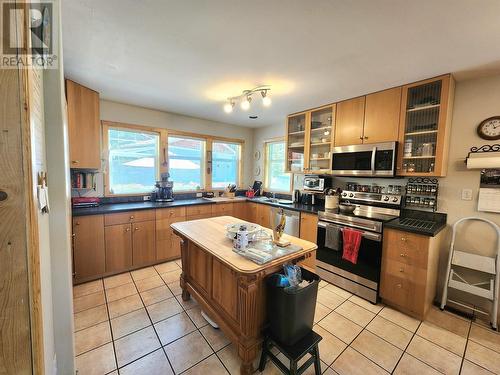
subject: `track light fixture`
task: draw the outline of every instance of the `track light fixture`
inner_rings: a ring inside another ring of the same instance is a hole
[[[233,110],[237,101],[240,101],[240,108],[244,111],[249,111],[252,100],[252,95],[255,93],[260,92],[262,99],[262,103],[264,107],[269,107],[271,104],[271,98],[269,97],[269,93],[271,89],[270,86],[259,86],[249,90],[244,90],[241,95],[236,96],[228,98],[226,102],[223,107],[225,113],[231,113]]]

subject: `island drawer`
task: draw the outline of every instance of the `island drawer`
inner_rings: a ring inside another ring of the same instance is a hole
[[[163,219],[184,218],[186,215],[186,207],[176,207],[174,208],[168,208],[156,209],[156,219],[159,220]]]
[[[212,204],[202,204],[204,205],[200,205],[188,206],[186,210],[186,215],[189,216],[201,215],[210,214],[212,213]]]
[[[120,213],[104,214],[104,226],[123,224],[138,222],[151,220],[155,220],[155,210],[140,210],[134,211]]]

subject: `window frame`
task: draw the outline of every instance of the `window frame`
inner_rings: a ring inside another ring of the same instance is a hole
[[[268,139],[263,142],[263,151],[264,159],[263,157],[264,171],[264,190],[268,192],[282,193],[287,194],[291,194],[293,188],[294,172],[286,172],[286,166],[287,158],[286,141],[284,137],[278,137],[274,138]],[[288,173],[290,176],[290,184],[288,190],[281,190],[273,189],[269,186],[268,175],[268,170],[269,166],[268,159],[268,145],[272,143],[284,143],[285,148],[285,152],[283,165],[283,169],[284,173]]]
[[[104,196],[109,197],[132,196],[140,196],[149,195],[148,193],[132,194],[115,194],[110,192],[109,187],[109,165],[108,132],[109,128],[132,130],[158,134],[160,135],[159,174],[168,172],[168,136],[193,138],[205,141],[205,151],[203,157],[203,175],[204,187],[198,190],[179,190],[174,193],[190,193],[212,191],[221,191],[224,189],[212,189],[212,174],[211,155],[213,142],[222,142],[240,144],[240,151],[237,178],[238,176],[237,187],[240,189],[243,181],[243,171],[244,167],[243,160],[245,141],[244,139],[221,137],[202,134],[141,125],[101,120],[101,133],[103,157],[102,158],[104,169],[102,170],[104,183]]]

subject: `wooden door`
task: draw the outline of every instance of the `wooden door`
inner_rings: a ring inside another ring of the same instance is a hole
[[[259,204],[251,202],[247,203],[248,210],[247,212],[247,216],[246,220],[250,222],[259,224],[258,221],[258,208]]]
[[[132,241],[131,224],[123,224],[119,225],[105,226],[105,252],[106,256],[105,263],[105,272],[116,272],[128,269],[132,266]]]
[[[73,273],[75,282],[79,282],[100,276],[105,273],[105,250],[104,227],[104,222],[103,215],[93,215],[89,216],[73,217],[73,260],[74,268]]]
[[[249,203],[245,202],[237,202],[239,203],[234,203],[233,208],[233,216],[242,220],[250,221],[248,219],[249,216],[248,211],[249,207]]]
[[[371,143],[395,141],[398,140],[402,87],[398,87],[371,94],[366,96],[365,114],[363,136],[363,143]]]
[[[101,169],[100,132],[99,93],[70,80],[66,80],[67,114],[68,112],[68,130],[70,154],[70,164],[71,168]]]
[[[271,228],[271,216],[270,218],[271,212],[271,206],[270,206],[263,204],[257,204],[257,224],[267,228]]]
[[[212,294],[213,298],[234,321],[238,321],[238,282],[236,273],[228,267],[214,258],[213,260],[212,273],[213,277],[212,286]]]
[[[153,263],[156,259],[155,227],[155,221],[145,221],[132,224],[132,250],[133,248],[132,257],[132,262],[133,266],[140,266]]]
[[[365,107],[365,96],[360,97],[347,100],[337,103],[336,112],[335,135],[335,141],[334,139],[335,146],[342,146],[360,144],[363,142],[363,130]]]

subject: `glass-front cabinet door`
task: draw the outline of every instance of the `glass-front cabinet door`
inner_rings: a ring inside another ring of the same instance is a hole
[[[447,139],[449,135],[449,125],[451,118],[449,114],[451,108],[450,93],[453,89],[453,83],[451,76],[445,76],[409,85],[403,87],[403,95],[400,128],[400,140],[398,157],[397,174],[405,176],[444,176],[446,172]]]
[[[306,168],[305,161],[306,140],[307,128],[308,128],[306,118],[308,114],[304,112],[299,114],[289,116],[287,124],[287,171],[292,172],[301,172]]]
[[[328,173],[331,169],[331,162],[334,128],[333,130],[334,120],[334,106],[329,106],[320,108],[311,111],[310,115],[309,146],[307,151],[308,161],[308,166],[307,171],[313,173]]]

